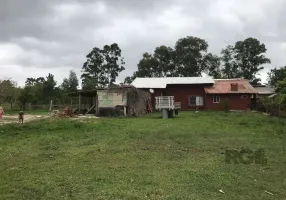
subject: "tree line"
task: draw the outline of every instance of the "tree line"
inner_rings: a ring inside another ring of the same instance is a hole
[[[271,62],[265,55],[267,50],[264,44],[254,38],[248,38],[243,41],[238,41],[233,45],[229,45],[222,49],[220,55],[216,55],[208,52],[208,43],[203,39],[195,37],[186,37],[178,40],[175,45],[174,48],[163,45],[154,49],[154,54],[144,53],[142,58],[139,62],[138,69],[132,76],[125,79],[125,82],[130,82],[137,77],[163,77],[167,76],[174,77],[200,76],[204,73],[217,79],[222,78],[243,78],[247,79],[254,84],[259,84],[260,80],[257,76],[259,72],[263,69],[263,64],[267,64]]]
[[[267,50],[265,45],[255,38],[248,38],[242,41],[238,41],[233,44],[227,46],[221,50],[220,55],[216,55],[207,51],[209,46],[206,40],[197,37],[189,36],[184,38],[180,38],[173,47],[163,45],[156,47],[153,53],[146,52],[138,62],[137,69],[132,76],[126,77],[122,84],[129,84],[137,77],[184,77],[201,76],[205,74],[217,79],[222,78],[243,78],[247,79],[254,85],[259,85],[261,80],[257,76],[262,69],[264,64],[270,64],[271,60],[266,56]],[[69,75],[59,84],[54,80],[54,75],[49,74],[45,77],[31,78],[27,79],[24,87],[18,87],[16,82],[12,80],[0,80],[0,104],[4,102],[9,103],[13,106],[13,102],[18,102],[24,109],[27,103],[35,104],[48,104],[51,99],[55,100],[61,103],[67,103],[67,99],[66,94],[77,91],[79,85],[79,81],[75,72],[70,70]],[[102,48],[95,47],[87,54],[86,59],[82,66],[81,83],[83,90],[89,90],[97,88],[118,87],[115,83],[118,76],[125,68],[125,64],[121,49],[118,44],[115,43],[110,45],[106,45]],[[286,94],[286,66],[272,69],[268,72],[268,85],[275,87],[279,93]]]
[[[79,82],[75,72],[70,70],[68,78],[64,78],[62,83],[58,87],[53,75],[49,74],[45,77],[31,78],[27,78],[26,82],[24,87],[19,87],[16,82],[15,82],[10,79],[0,81],[0,105],[4,103],[9,103],[12,110],[14,105],[17,103],[17,106],[24,110],[25,110],[28,103],[34,105],[38,105],[49,104],[51,99],[59,103],[67,103],[68,99],[67,98],[67,94],[73,92],[77,91],[77,89]]]

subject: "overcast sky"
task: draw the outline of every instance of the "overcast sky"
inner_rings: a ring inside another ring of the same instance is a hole
[[[286,64],[286,0],[106,0],[102,1],[92,0],[0,0],[0,79],[11,78],[19,83],[19,85],[23,85],[27,77],[34,77],[45,76],[49,73],[53,74],[60,85],[63,78],[68,76],[69,70],[75,70],[79,78],[82,65],[85,61],[85,56],[94,47],[101,47],[106,44],[118,43],[121,48],[126,64],[126,70],[120,74],[118,81],[123,81],[125,77],[132,74],[137,68],[137,64],[144,52],[153,52],[155,47],[163,44],[173,47],[178,39],[187,36],[195,36],[205,39],[209,44],[209,52],[219,54],[220,50],[228,44],[233,44],[248,37],[255,37],[265,44],[268,50],[267,55],[272,61],[272,65],[267,65],[261,76],[265,79],[265,72],[274,67],[279,67]]]

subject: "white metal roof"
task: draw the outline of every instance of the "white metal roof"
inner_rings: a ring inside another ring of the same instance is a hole
[[[136,78],[132,83],[133,86],[137,88],[167,88],[165,87],[169,84],[211,84],[215,83],[213,79],[210,77],[162,77],[158,78]]]
[[[257,87],[253,87],[258,91],[258,94],[274,94],[275,92],[275,88],[267,86],[255,86]]]

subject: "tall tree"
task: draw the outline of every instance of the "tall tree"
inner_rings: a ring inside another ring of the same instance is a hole
[[[274,98],[275,103],[278,105],[278,117],[280,114],[280,110],[282,109],[286,109],[286,76],[283,80],[279,81],[278,81],[276,89],[277,94]]]
[[[77,91],[77,88],[79,84],[78,79],[76,73],[72,70],[70,71],[69,72],[69,76],[68,78],[64,78],[63,83],[61,85],[62,90],[67,93],[73,92]]]
[[[235,60],[235,56],[234,47],[230,45],[229,45],[224,49],[222,49],[221,54],[222,68],[221,73],[222,71],[222,77],[229,79],[234,78],[238,78],[240,77],[240,73],[238,69],[238,66]]]
[[[202,39],[195,37],[186,37],[178,40],[176,44],[175,49],[163,45],[156,48],[153,54],[145,53],[144,52],[143,57],[139,62],[138,69],[132,77],[127,77],[126,81],[130,81],[136,77],[150,77],[183,76],[201,76],[201,73],[205,70],[205,67],[214,67],[209,63],[214,63],[214,59],[206,61],[206,58],[210,58],[210,56],[204,57],[207,51],[208,45],[206,41]]]
[[[153,57],[157,60],[158,66],[157,72],[159,76],[165,77],[166,76],[175,76],[176,72],[175,70],[174,57],[174,50],[170,47],[168,47],[163,45],[159,47],[158,47],[155,49]]]
[[[135,78],[132,77],[134,76],[127,76],[124,80],[124,84],[131,84]]]
[[[115,82],[117,77],[122,70],[126,69],[122,66],[125,64],[123,58],[121,55],[121,50],[115,42],[114,44],[104,46],[102,50],[96,47],[86,56],[87,60],[84,64],[82,69],[83,73],[81,77],[82,79],[83,89],[93,89],[99,87],[107,87],[111,85]]]
[[[33,86],[37,84],[43,84],[45,80],[45,78],[44,77],[40,77],[38,78],[27,78],[27,79],[25,83],[26,86]]]
[[[205,73],[206,73],[210,76],[216,79],[222,78],[222,72],[220,68],[221,64],[220,62],[220,58],[216,55],[214,55],[210,53],[209,53],[205,55],[203,59],[202,68],[203,68]]]
[[[178,40],[175,46],[175,63],[178,77],[179,76],[184,76],[182,77],[193,76],[201,76],[202,71],[204,70],[202,65],[203,63],[203,58],[205,53],[207,53],[208,43],[204,40],[196,37],[188,36],[189,37],[182,38]]]
[[[0,80],[0,105],[3,102],[9,102],[9,103],[13,100],[13,96],[14,90],[16,87],[16,83],[9,79],[5,80]]]
[[[26,82],[25,83],[25,87],[20,97],[20,98],[24,108],[24,105],[27,102],[33,103],[34,104],[39,103],[43,103],[44,99],[45,99],[43,91],[43,85],[45,81],[45,78],[43,77],[39,77],[37,78],[27,78]],[[23,104],[25,98],[25,102]],[[24,98],[24,95],[26,97]]]
[[[283,80],[279,81],[278,81],[277,85],[276,92],[283,94],[286,94],[286,76]]]
[[[28,77],[25,83],[25,86],[19,98],[20,101],[23,107],[27,102],[34,104],[48,103],[50,100],[56,98],[57,94],[55,93],[56,87],[56,82],[53,75],[49,73],[47,77],[29,78]]]
[[[153,54],[145,53],[144,52],[143,57],[139,62],[138,67],[138,71],[134,74],[133,75],[133,79],[135,76],[142,77],[161,77],[170,76],[174,75],[174,64],[173,57],[174,53],[173,48],[162,45],[162,46],[156,48]]]
[[[259,71],[263,69],[264,67],[260,65],[270,63],[270,59],[265,57],[265,54],[267,50],[264,44],[254,38],[248,38],[243,41],[239,41],[235,43],[234,49],[235,53],[235,57],[238,67],[241,72],[241,76],[246,79],[250,80],[251,83],[256,84],[261,80],[255,76],[259,73]]]
[[[22,110],[26,110],[26,104],[32,101],[34,97],[33,96],[32,87],[30,86],[25,86],[21,92],[19,97],[18,99],[20,103],[21,107]]]
[[[271,86],[276,87],[279,81],[283,81],[286,77],[286,66],[283,66],[285,67],[271,69],[268,73],[268,84]]]
[[[162,69],[159,68],[159,63],[157,59],[153,57],[154,56],[148,53],[144,53],[143,56],[143,58],[139,61],[138,66],[138,71],[136,72],[136,76],[141,77],[161,77],[163,72],[162,73]]]
[[[57,83],[56,82],[54,79],[54,75],[53,75],[49,73],[47,77],[46,78],[46,79],[43,84],[43,93],[44,97],[47,97],[45,98],[51,100],[54,96],[55,88]]]

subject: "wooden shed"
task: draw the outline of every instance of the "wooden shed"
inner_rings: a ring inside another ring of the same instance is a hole
[[[78,108],[80,114],[86,114],[95,113],[96,115],[100,115],[100,111],[103,110],[121,109],[124,116],[139,116],[146,113],[151,111],[147,109],[150,107],[150,96],[149,92],[142,90],[136,89],[135,87],[128,85],[123,86],[104,89],[100,89],[85,91],[80,90],[74,93],[69,94],[70,97],[78,96],[78,103],[79,101]]]

